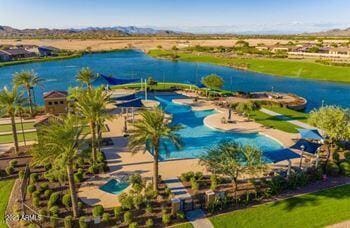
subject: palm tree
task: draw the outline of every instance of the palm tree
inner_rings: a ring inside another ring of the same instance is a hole
[[[0,111],[2,115],[6,115],[10,117],[11,120],[12,132],[14,144],[15,153],[18,153],[19,151],[17,132],[15,120],[15,116],[19,110],[24,104],[25,100],[22,93],[18,91],[17,87],[15,86],[12,90],[8,90],[5,86],[0,92]]]
[[[110,95],[103,90],[103,88],[99,88],[97,89],[91,89],[86,91],[82,91],[77,97],[77,102],[75,103],[75,107],[78,114],[82,116],[89,125],[90,129],[91,137],[91,141],[92,153],[93,161],[96,161],[96,138],[97,126],[106,120],[110,116],[106,109],[108,104],[111,102]]]
[[[153,110],[147,110],[140,113],[142,118],[134,123],[132,131],[131,129],[128,145],[129,148],[134,152],[140,151],[142,149],[147,149],[152,152],[154,168],[153,169],[153,186],[154,190],[158,190],[158,170],[159,150],[162,143],[164,144],[165,139],[169,141],[177,147],[178,149],[181,145],[180,136],[175,132],[182,128],[178,125],[169,125],[165,119],[165,114],[161,109],[157,108]]]
[[[44,80],[37,76],[37,74],[33,71],[20,71],[22,72],[15,73],[14,76],[13,81],[14,85],[18,86],[19,87],[23,87],[27,92],[28,99],[29,103],[30,113],[33,117],[33,108],[32,89],[33,87],[40,86],[43,81]]]
[[[78,73],[76,77],[77,81],[81,83],[83,85],[87,85],[85,86],[89,89],[92,89],[92,83],[97,77],[90,68],[86,67],[83,67]]]
[[[47,126],[43,126],[40,130],[41,136],[39,143],[33,147],[32,152],[34,164],[45,164],[49,162],[54,165],[60,164],[64,164],[67,174],[68,180],[72,203],[72,209],[74,218],[75,217],[79,216],[78,206],[78,202],[75,183],[74,182],[74,175],[73,164],[79,155],[78,154],[78,150],[84,138],[82,134],[83,129],[81,125],[77,125],[77,117],[69,115],[63,119],[56,119],[50,120],[50,122]]]

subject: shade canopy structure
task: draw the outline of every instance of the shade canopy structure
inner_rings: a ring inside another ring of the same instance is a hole
[[[283,149],[282,149],[274,151],[270,151],[264,152],[264,157],[265,157],[270,161],[274,163],[276,163],[282,161],[291,159],[300,158],[300,155],[294,152],[290,149],[289,148],[285,148]]]
[[[317,143],[308,141],[304,139],[301,139],[295,144],[290,148],[306,151],[305,152],[312,154],[316,154],[317,151],[320,146],[322,146],[322,144]]]
[[[141,98],[137,98],[135,99],[129,100],[120,102],[115,105],[118,107],[132,107],[136,108],[143,107],[143,105],[141,101]]]
[[[112,100],[119,101],[127,101],[131,100],[136,99],[136,94],[134,93],[130,94],[126,94],[112,95],[111,98]]]
[[[324,139],[317,129],[298,129],[299,132],[302,139],[311,140],[322,140]]]
[[[99,74],[97,78],[94,80],[92,84],[95,86],[110,86],[121,85],[125,84],[134,83],[140,81],[140,79],[125,79],[117,78],[112,76],[102,75],[104,74]]]

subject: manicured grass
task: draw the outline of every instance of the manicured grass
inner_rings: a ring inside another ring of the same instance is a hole
[[[193,88],[197,88],[197,86],[183,83],[167,82],[158,82],[157,85],[152,86],[148,86],[152,89],[157,90],[168,90],[175,87],[181,89],[188,89],[192,87]],[[130,83],[130,84],[115,86],[112,87],[112,89],[128,88],[131,89],[140,89],[140,83]]]
[[[1,219],[0,224],[0,228],[7,228],[7,226],[4,221],[6,208],[8,203],[9,197],[11,193],[12,188],[14,183],[14,180],[10,179],[12,180],[4,180],[0,181],[0,217]]]
[[[195,54],[176,52],[180,60],[194,62],[202,62],[228,66],[247,66],[247,69],[252,71],[279,76],[285,76],[329,81],[350,83],[350,67],[330,66],[308,61],[300,60],[277,59],[259,58],[228,58],[211,56],[210,54],[203,54],[199,55]],[[154,57],[159,57],[170,58],[173,52],[172,51],[158,50],[152,50],[148,53]]]
[[[193,225],[192,224],[188,222],[189,223],[183,223],[178,225],[172,226],[170,227],[173,228],[193,228]]]
[[[250,112],[250,118],[254,119],[257,122],[265,126],[274,128],[283,131],[291,133],[298,133],[297,128],[301,128],[299,127],[298,127],[277,117],[271,116],[260,111],[252,111],[254,112]]]
[[[307,113],[295,111],[287,108],[276,106],[264,106],[264,108],[265,108],[272,111],[279,113],[289,118],[290,119],[296,120],[307,123],[307,121],[309,114]]]
[[[13,142],[13,138],[12,134],[8,134],[6,135],[0,135],[0,144],[11,143]],[[27,141],[37,140],[37,133],[35,132],[29,132],[25,133],[26,142]],[[23,142],[23,134],[21,133],[17,133],[19,142]]]
[[[0,124],[0,132],[11,132],[12,130],[11,124]],[[27,123],[23,123],[23,129],[25,130],[30,129],[34,129],[34,122],[25,122]],[[20,123],[16,123],[16,126],[17,130],[22,130],[22,127]]]
[[[240,210],[225,214],[216,216],[210,218],[214,226],[219,228],[226,227],[275,227],[323,227],[328,225],[338,223],[350,219],[350,212],[349,208],[350,202],[350,185],[338,187],[288,199],[277,202],[269,203],[246,209]]]

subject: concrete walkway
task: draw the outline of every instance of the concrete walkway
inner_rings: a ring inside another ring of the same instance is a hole
[[[213,228],[213,226],[209,219],[205,218],[205,213],[200,209],[190,211],[186,212],[186,217],[191,223],[195,228]],[[172,177],[174,178],[169,178],[165,180],[164,181],[168,188],[171,190],[172,194],[174,194],[174,198],[183,199],[187,199],[191,198],[191,196],[180,180],[176,177]]]
[[[200,209],[195,209],[197,210],[190,211],[186,213],[186,218],[190,221],[194,228],[212,228],[214,227],[209,219],[205,217],[205,213]]]
[[[171,190],[172,194],[174,194],[174,198],[182,199],[186,199],[191,198],[191,196],[187,191],[187,190],[182,183],[177,177],[172,177],[174,178],[169,178],[165,180],[164,181],[168,188]]]
[[[285,121],[302,128],[307,129],[314,129],[316,128],[308,124],[304,123],[300,121],[291,119],[279,113],[269,110],[265,108],[261,108],[260,111],[271,116],[274,116],[280,119],[285,120]]]

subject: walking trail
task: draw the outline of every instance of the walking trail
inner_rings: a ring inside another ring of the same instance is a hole
[[[308,124],[304,123],[300,121],[291,119],[279,113],[269,110],[265,108],[261,108],[260,111],[271,116],[274,116],[280,119],[286,120],[285,121],[295,125],[302,128],[307,129],[314,129],[316,128]]]
[[[200,209],[197,209],[189,211],[186,214],[186,218],[188,219],[195,228],[213,228],[212,224],[208,218],[206,218],[205,213]],[[191,198],[191,196],[180,180],[176,177],[172,177],[174,178],[169,178],[164,181],[167,186],[171,191],[174,194],[174,198],[182,199],[182,200]]]

